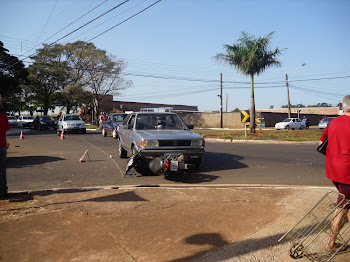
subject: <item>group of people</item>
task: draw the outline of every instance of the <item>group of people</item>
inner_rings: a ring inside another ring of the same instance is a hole
[[[344,114],[334,119],[325,129],[320,139],[320,145],[328,136],[328,143],[325,162],[326,172],[326,176],[333,182],[339,193],[343,194],[347,200],[350,200],[350,94],[344,97],[342,105]],[[6,161],[7,151],[6,132],[11,129],[5,112],[0,112],[0,195],[6,195],[8,191],[6,175]],[[325,250],[330,251],[337,249],[339,245],[336,241],[336,238],[340,230],[345,224],[346,218],[350,221],[350,205],[346,206],[340,206],[332,222],[330,235]],[[102,112],[99,120],[100,128],[102,128],[102,122],[106,119],[106,114]],[[2,110],[2,98],[0,94],[0,107]]]

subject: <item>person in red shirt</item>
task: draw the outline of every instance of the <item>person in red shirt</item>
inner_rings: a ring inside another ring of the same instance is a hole
[[[342,106],[344,114],[333,119],[325,129],[320,139],[320,145],[328,135],[328,143],[326,153],[326,158],[325,162],[327,178],[333,182],[339,193],[345,195],[346,201],[350,200],[350,94],[344,97]],[[341,206],[342,210],[336,210],[336,215],[331,224],[331,232],[325,249],[328,252],[337,250],[340,246],[340,244],[335,243],[337,235],[346,222],[346,215],[350,222],[350,205],[346,206]],[[338,198],[338,204],[339,204],[342,198]]]
[[[7,190],[6,167],[7,146],[6,138],[6,134],[7,130],[10,130],[10,127],[6,113],[2,112],[0,112],[0,196],[8,195],[7,194]],[[2,105],[2,98],[0,94],[0,109]]]

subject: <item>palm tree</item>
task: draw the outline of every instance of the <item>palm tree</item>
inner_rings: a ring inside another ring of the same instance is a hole
[[[227,64],[234,67],[239,72],[251,78],[251,88],[250,111],[249,110],[250,118],[250,133],[255,133],[255,112],[254,89],[254,76],[260,74],[266,70],[266,68],[273,66],[280,67],[282,63],[276,59],[284,50],[276,49],[272,51],[268,49],[274,32],[272,32],[266,36],[257,38],[245,32],[242,32],[237,44],[232,45],[224,45],[226,53],[224,54],[220,53],[215,56],[216,60]]]

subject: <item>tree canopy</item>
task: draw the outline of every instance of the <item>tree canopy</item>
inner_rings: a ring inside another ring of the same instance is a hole
[[[264,37],[256,37],[245,32],[242,32],[240,38],[238,39],[238,43],[231,45],[224,44],[225,53],[220,53],[215,56],[216,60],[224,63],[235,68],[238,72],[251,77],[251,88],[250,111],[250,132],[255,132],[255,110],[254,87],[254,76],[262,73],[269,67],[274,66],[278,67],[281,66],[281,62],[276,58],[284,51],[277,48],[273,50],[269,50],[269,48],[274,32],[271,33]]]

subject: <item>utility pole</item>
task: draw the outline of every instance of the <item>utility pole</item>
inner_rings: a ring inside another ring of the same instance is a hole
[[[227,113],[228,107],[228,95],[226,92],[226,108],[225,112]]]
[[[288,107],[288,118],[292,117],[291,116],[291,112],[290,101],[289,90],[288,75],[287,73],[286,75],[286,85],[287,91]]]
[[[220,73],[220,127],[223,128],[223,111],[222,96],[222,73]]]

